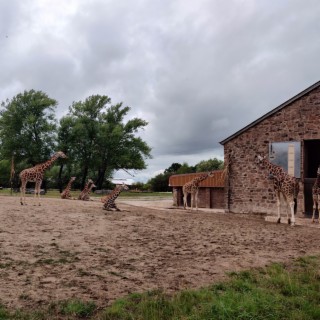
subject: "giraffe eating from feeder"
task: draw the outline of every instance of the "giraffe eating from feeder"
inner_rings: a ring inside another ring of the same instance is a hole
[[[215,171],[210,171],[212,172],[205,173],[198,176],[183,185],[184,208],[185,210],[187,207],[187,197],[190,192],[191,196],[191,210],[193,210],[195,199],[196,201],[196,210],[198,210],[198,201],[199,185],[200,183],[209,177],[213,176],[214,172]]]

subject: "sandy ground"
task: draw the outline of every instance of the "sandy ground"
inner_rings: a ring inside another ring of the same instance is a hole
[[[284,224],[277,224],[265,221],[264,217],[221,213],[212,210],[188,211],[171,208],[171,200],[156,201],[149,199],[142,201],[117,200],[118,205],[124,212],[105,212],[98,200],[88,202],[42,198],[42,206],[34,206],[31,198],[28,198],[28,206],[21,206],[18,197],[0,196],[0,303],[12,308],[34,308],[55,301],[77,298],[88,301],[93,301],[99,306],[103,307],[118,298],[133,292],[140,292],[159,288],[172,292],[186,288],[196,288],[207,285],[224,277],[226,271],[233,271],[266,265],[273,261],[287,261],[295,257],[320,253],[320,233],[319,224],[310,228],[310,220],[302,221],[294,228]]]

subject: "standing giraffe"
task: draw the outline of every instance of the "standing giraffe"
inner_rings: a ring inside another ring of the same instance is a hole
[[[89,178],[84,188],[81,192],[78,197],[78,200],[84,200],[84,197],[88,194],[90,186],[91,186],[92,183],[93,185],[93,181],[90,179]]]
[[[97,186],[93,183],[89,186],[87,193],[83,195],[81,200],[85,201],[89,201],[90,200],[90,196],[89,195],[92,189],[93,188]]]
[[[40,189],[41,185],[44,175],[44,173],[52,164],[55,161],[60,157],[62,158],[66,158],[66,156],[62,151],[58,151],[50,159],[43,163],[39,164],[31,168],[25,169],[19,174],[20,179],[21,181],[21,185],[20,190],[21,194],[20,201],[21,205],[26,205],[25,197],[26,187],[27,182],[35,182],[35,186],[34,197],[38,197],[39,205],[40,207]]]
[[[318,223],[320,219],[319,205],[320,201],[320,167],[319,165],[317,172],[317,177],[315,182],[312,188],[313,205],[313,209],[312,222],[313,224],[315,221],[315,215],[317,208],[318,210],[319,217],[318,219]]]
[[[295,213],[297,205],[297,198],[299,191],[299,184],[296,178],[291,176],[285,172],[283,168],[277,165],[273,164],[264,157],[257,155],[256,158],[256,162],[263,168],[267,168],[269,173],[271,173],[274,180],[274,190],[276,194],[277,199],[278,215],[277,223],[280,223],[281,219],[280,207],[281,205],[281,194],[282,194],[287,204],[290,208],[291,212],[291,218],[290,220],[288,210],[287,213],[288,224],[295,225]]]
[[[101,197],[101,201],[104,205],[103,204],[103,209],[109,211],[113,211],[110,209],[114,209],[117,211],[122,211],[116,206],[115,201],[119,195],[123,190],[127,190],[129,189],[127,185],[123,184],[121,185],[116,185],[115,189],[109,194],[102,198]]]
[[[70,192],[72,183],[75,181],[76,177],[71,177],[71,178],[66,187],[61,194],[61,198],[64,199],[72,199]]]
[[[199,184],[203,181],[209,177],[213,176],[214,172],[215,171],[210,171],[212,172],[202,174],[196,177],[192,180],[183,185],[184,208],[185,210],[187,207],[187,199],[189,192],[191,195],[191,210],[193,210],[195,199],[196,201],[196,210],[198,210],[198,200]]]

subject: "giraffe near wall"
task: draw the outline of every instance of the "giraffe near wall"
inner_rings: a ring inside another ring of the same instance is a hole
[[[318,210],[318,215],[319,213],[318,221],[319,223],[320,217],[319,209],[320,197],[320,167],[319,165],[317,172],[317,177],[315,182],[312,188],[313,207],[312,223],[316,222],[315,221],[315,215],[317,208]]]
[[[57,151],[51,158],[45,162],[37,165],[31,168],[24,169],[19,175],[19,177],[21,181],[21,185],[20,190],[21,194],[20,201],[21,205],[26,205],[25,195],[27,182],[35,182],[35,186],[34,197],[35,199],[37,197],[39,202],[39,206],[41,205],[40,202],[40,190],[45,171],[59,158],[67,158],[65,154],[61,151]]]
[[[117,211],[122,211],[116,206],[115,201],[120,194],[123,190],[127,190],[129,189],[127,185],[123,184],[121,185],[116,185],[115,189],[109,194],[102,198],[101,197],[101,201],[103,204],[103,209],[108,211],[112,211],[112,209],[115,209]]]
[[[295,212],[297,205],[297,199],[299,191],[299,184],[298,179],[289,175],[289,174],[285,172],[283,168],[270,162],[264,157],[257,155],[256,158],[256,163],[262,168],[266,168],[273,178],[274,186],[274,190],[277,198],[278,216],[277,223],[280,223],[281,219],[281,193],[285,200],[287,205],[289,205],[291,214],[291,219],[287,210],[287,214],[288,224],[295,225]]]
[[[71,189],[72,183],[75,181],[76,177],[71,177],[71,178],[68,183],[66,187],[61,194],[61,198],[64,199],[72,199],[72,197],[70,193]]]
[[[84,187],[84,188],[81,192],[78,197],[78,200],[84,200],[84,198],[87,194],[89,191],[89,189],[91,185],[92,183],[93,185],[93,181],[90,179],[89,178],[87,182]]]
[[[209,177],[213,176],[214,172],[215,171],[210,171],[212,172],[202,174],[196,177],[190,181],[184,184],[182,190],[183,190],[183,194],[184,200],[183,198],[184,204],[184,209],[188,208],[187,207],[187,200],[188,194],[191,194],[191,210],[193,210],[195,199],[196,201],[196,210],[198,210],[198,201],[199,185],[200,183]]]

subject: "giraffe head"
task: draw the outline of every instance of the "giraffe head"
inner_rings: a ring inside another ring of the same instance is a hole
[[[55,153],[55,155],[58,159],[60,157],[63,158],[67,158],[67,156],[61,151],[59,151]]]
[[[72,176],[70,180],[71,182],[75,181],[76,177],[74,176],[73,177]]]
[[[92,179],[88,179],[87,184],[93,184],[93,180]]]
[[[129,190],[128,186],[125,184],[123,183],[121,184],[116,185],[116,189],[121,191],[126,190],[124,191]]]
[[[212,177],[214,175],[215,171],[213,171],[215,170],[211,171],[208,173],[208,177]]]

